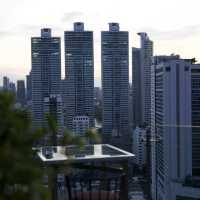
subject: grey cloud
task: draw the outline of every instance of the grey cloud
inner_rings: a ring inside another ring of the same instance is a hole
[[[42,27],[37,26],[24,24],[25,25],[21,25],[20,28],[21,31],[36,31]]]
[[[79,17],[83,16],[85,14],[83,12],[75,11],[71,12],[69,12],[65,13],[61,20],[63,21],[61,22],[69,22],[74,20]]]
[[[41,26],[31,25],[23,24],[23,25],[5,30],[0,30],[0,39],[4,38],[5,37],[20,35],[25,34],[23,33],[34,34],[40,31],[41,28],[45,28],[47,26]],[[53,25],[49,25],[51,26],[48,26],[48,28],[53,28],[51,29],[59,31],[63,30],[59,27]]]
[[[7,37],[11,36],[18,35],[25,32],[30,32],[35,31],[37,27],[26,25],[20,25],[22,26],[14,27],[10,28],[6,30],[0,30],[0,38]]]
[[[179,29],[177,29],[166,31],[161,31],[156,29],[148,28],[143,28],[142,30],[147,32],[151,35],[159,39],[172,40],[183,39],[195,36],[199,34],[200,34],[200,26],[199,24],[197,25],[183,27]]]
[[[8,31],[0,30],[0,38],[7,37],[5,36],[12,35],[12,32]]]
[[[25,24],[23,25],[19,28],[21,33],[23,31],[31,33],[35,33],[39,31],[40,31],[41,28],[51,28],[54,32],[54,30],[61,31],[62,29],[61,27],[53,25],[54,24],[50,25],[44,25],[46,26],[42,25],[44,26],[29,25]]]

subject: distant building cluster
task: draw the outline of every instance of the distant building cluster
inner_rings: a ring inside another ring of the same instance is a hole
[[[65,79],[61,80],[61,38],[52,36],[51,29],[47,28],[42,29],[40,37],[31,37],[31,52],[32,64],[31,71],[26,77],[26,85],[24,80],[18,80],[16,85],[7,77],[3,77],[3,90],[10,91],[16,95],[16,106],[24,108],[28,108],[31,112],[33,123],[33,129],[47,126],[46,113],[50,114],[56,121],[58,125],[57,137],[62,137],[65,128],[80,136],[84,136],[86,131],[97,126],[97,122],[102,121],[101,132],[103,143],[107,143],[135,153],[135,164],[142,170],[148,168],[148,177],[150,189],[150,195],[153,200],[172,200],[191,199],[196,200],[200,199],[200,71],[200,64],[196,64],[195,59],[184,59],[177,55],[163,55],[153,56],[153,42],[145,32],[138,33],[140,40],[140,48],[133,47],[131,52],[132,56],[132,85],[129,85],[129,31],[121,31],[118,23],[109,23],[109,31],[101,31],[101,56],[102,88],[94,88],[94,46],[93,31],[86,31],[83,23],[75,22],[73,31],[64,31]]]
[[[61,41],[59,37],[53,37],[51,33],[51,29],[41,29],[41,37],[34,37],[31,39],[32,55],[32,68],[30,73],[27,77],[27,87],[33,92],[27,93],[28,99],[32,99],[32,109],[33,128],[45,126],[46,122],[45,117],[46,112],[53,112],[48,106],[52,95],[60,95],[62,102],[62,113],[53,116],[60,117],[59,121],[64,122],[64,127],[78,135],[84,135],[87,129],[95,127],[98,119],[103,122],[102,136],[105,143],[110,143],[125,149],[131,149],[131,139],[129,121],[129,111],[128,107],[129,101],[129,42],[127,31],[120,31],[119,23],[109,23],[109,31],[102,31],[102,93],[100,88],[94,88],[94,50],[93,31],[86,31],[83,23],[78,22],[74,24],[74,30],[64,32],[65,58],[65,79],[61,81]],[[94,119],[96,114],[98,115],[97,120]],[[126,137],[128,142],[123,142]],[[54,112],[58,112],[55,107]],[[101,112],[102,117],[98,116]],[[94,111],[98,108],[98,112]],[[57,105],[52,103],[51,105]]]

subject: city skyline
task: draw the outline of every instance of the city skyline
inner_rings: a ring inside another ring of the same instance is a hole
[[[75,0],[68,2],[64,0],[53,1],[45,0],[6,0],[0,9],[0,115],[2,119],[0,125],[0,158],[3,164],[0,168],[0,182],[2,186],[0,190],[0,199],[41,199],[64,200],[82,199],[159,200],[199,200],[200,196],[200,37],[199,9],[200,4],[194,0],[169,0],[165,1],[157,0],[141,0],[107,1]]]
[[[140,2],[135,1],[115,2],[115,9],[113,9],[113,1],[90,2],[86,0],[83,2],[79,1],[67,2],[60,0],[56,6],[52,3],[44,1],[38,6],[37,1],[29,1],[19,0],[14,2],[7,0],[0,9],[1,24],[0,35],[1,46],[0,51],[2,57],[0,65],[0,80],[5,75],[15,81],[23,78],[29,73],[31,66],[30,43],[30,39],[32,35],[39,35],[39,29],[47,27],[52,28],[53,34],[62,38],[62,77],[64,77],[64,30],[72,30],[73,22],[78,21],[85,22],[86,29],[94,31],[95,67],[95,86],[100,86],[101,79],[100,48],[100,31],[107,30],[107,24],[110,22],[117,22],[121,24],[121,30],[129,31],[130,39],[129,49],[133,46],[139,47],[139,37],[135,34],[141,31],[145,31],[155,43],[155,55],[176,53],[185,57],[196,57],[198,61],[200,57],[198,44],[200,40],[200,28],[197,13],[199,3],[193,0],[189,2],[177,0],[176,2],[169,0],[166,5],[156,0],[149,2],[140,1]],[[193,10],[189,14],[185,15],[189,10]],[[130,70],[130,81],[131,79],[131,66],[129,66]],[[37,6],[37,15],[35,15],[35,10]],[[13,59],[8,59],[11,54]],[[178,16],[176,10],[179,9]],[[0,85],[3,85],[1,80]]]

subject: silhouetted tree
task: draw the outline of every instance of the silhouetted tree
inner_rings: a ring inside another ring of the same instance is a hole
[[[32,147],[33,143],[41,137],[42,131],[37,131],[33,134],[31,131],[31,124],[29,114],[25,110],[15,109],[15,99],[14,95],[8,92],[0,92],[0,200],[7,200],[11,199],[15,200],[42,199],[49,199],[48,194],[42,186],[41,179],[42,181],[42,171],[38,162],[34,157],[34,151],[32,151]]]
[[[56,121],[51,115],[47,115],[48,129],[39,129],[35,131],[32,131],[30,114],[25,110],[19,109],[15,107],[15,98],[13,94],[8,92],[0,92],[0,200],[41,200],[45,200],[56,199],[57,192],[56,188],[57,174],[61,171],[63,171],[63,166],[49,167],[43,167],[36,157],[37,151],[33,151],[33,146],[47,133],[51,136],[48,145],[57,146],[57,126]],[[82,148],[88,139],[92,141],[100,141],[98,135],[92,130],[88,130],[86,133],[86,138],[76,136],[65,129],[63,139],[58,142],[62,145],[75,145]],[[49,184],[48,188],[44,187],[42,182],[44,174],[48,176]],[[65,167],[65,174],[68,169],[69,168]],[[70,166],[67,162],[68,166]]]

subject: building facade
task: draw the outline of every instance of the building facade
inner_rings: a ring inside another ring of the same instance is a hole
[[[48,97],[52,94],[53,95],[60,94],[61,69],[61,48],[60,37],[51,37],[51,29],[46,28],[41,30],[41,37],[32,37],[31,40],[32,65],[31,75],[32,83],[32,116],[34,129],[40,127],[44,125],[44,97]]]
[[[63,108],[63,104],[61,95],[50,95],[49,97],[45,97],[44,100],[44,113],[51,116],[56,122],[57,124],[58,129],[57,132],[57,136],[58,138],[63,136],[64,128],[64,121]],[[48,126],[46,123],[46,127]]]
[[[15,95],[16,95],[16,87],[15,83],[10,81],[10,79],[6,76],[4,76],[3,79],[3,85],[2,90],[6,91],[10,91],[11,92]]]
[[[200,177],[200,127],[199,129],[200,125],[200,64],[193,64],[192,67],[191,75],[192,77],[192,111],[192,145],[192,175]]]
[[[4,90],[8,90],[9,88],[9,78],[5,76],[3,78],[3,88]]]
[[[143,124],[142,115],[142,105],[141,100],[142,102],[141,92],[142,88],[141,87],[141,48],[132,48],[132,88],[133,92],[132,93],[133,111],[133,127],[140,126]]]
[[[126,137],[129,136],[129,115],[128,105],[129,73],[129,39],[127,31],[120,31],[119,24],[117,23],[109,23],[109,31],[102,31],[101,36],[101,50],[102,72],[102,79],[103,101],[103,139],[107,142],[122,148],[126,148],[128,142],[124,142]]]
[[[156,200],[175,200],[187,198],[198,199],[200,194],[200,190],[188,185],[187,178],[192,176],[192,127],[191,129],[192,121],[192,92],[191,77],[192,61],[190,60],[182,59],[178,56],[173,55],[169,56],[160,56],[154,57],[152,68],[152,76],[151,87],[152,93],[151,130],[152,152],[152,198]]]
[[[26,102],[26,95],[25,84],[24,80],[18,80],[17,83],[17,102],[22,106],[24,106]]]
[[[135,156],[135,163],[138,165],[139,169],[143,169],[145,164],[147,163],[147,157],[146,153],[147,149],[146,146],[146,134],[147,136],[146,129],[144,128],[136,127],[133,132],[133,152]]]
[[[140,36],[140,48],[133,48],[132,51],[132,73],[133,92],[134,96],[133,101],[133,124],[134,126],[138,126],[143,125],[150,126],[151,108],[151,65],[153,53],[153,43],[145,32],[141,32],[137,34]]]
[[[65,100],[66,112],[66,124],[68,129],[72,131],[73,126],[72,122],[74,117],[79,116],[88,116],[90,120],[90,127],[94,127],[94,64],[93,41],[93,31],[84,31],[84,24],[79,22],[74,23],[74,31],[65,31],[65,68],[66,90],[66,96]]]
[[[85,136],[86,131],[88,130],[90,126],[89,127],[89,123],[90,121],[88,116],[77,116],[73,118],[73,133],[80,136]]]
[[[26,76],[26,98],[27,102],[32,100],[32,84],[31,73],[30,71],[29,75]]]
[[[13,91],[13,94],[16,94],[16,86],[14,82],[9,82],[9,89],[12,93]]]

